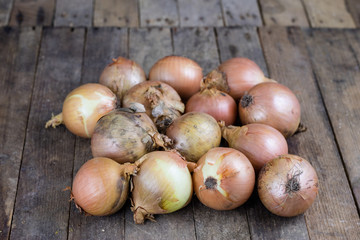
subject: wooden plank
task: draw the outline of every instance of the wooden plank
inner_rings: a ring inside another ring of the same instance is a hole
[[[292,218],[282,218],[274,215],[267,211],[261,203],[255,189],[255,191],[251,199],[246,204],[245,209],[252,239],[308,239],[306,225],[303,216]],[[264,72],[265,75],[268,76],[267,66],[262,52],[260,43],[256,28],[250,27],[246,27],[229,29],[225,28],[218,28],[217,31],[218,41],[221,59],[223,61],[233,57],[245,57],[250,59],[257,63]]]
[[[246,217],[245,209],[242,207],[232,211],[217,211],[209,208],[200,203],[195,195],[192,201],[193,206],[196,234],[197,239],[225,239],[250,238]],[[214,31],[212,28],[187,28],[183,29],[179,29],[173,32],[174,48],[175,55],[182,55],[190,58],[198,62],[203,69],[204,73],[208,72],[219,65],[219,59]]]
[[[359,104],[360,98],[359,94],[360,88],[359,58],[360,50],[359,40],[360,34],[356,31],[348,32],[333,30],[326,30],[324,31],[314,31],[310,33],[307,40],[315,72],[331,122],[346,168],[355,198],[359,207],[360,201],[360,178],[359,174],[360,170],[359,161],[359,147],[356,141],[360,140],[360,135],[359,131],[354,131],[359,123],[360,111]],[[327,52],[322,52],[325,48]]]
[[[55,0],[14,0],[14,4],[9,25],[14,26],[19,26],[17,25],[26,26],[51,26],[52,24],[55,5]]]
[[[325,0],[319,1],[307,0],[303,0],[309,19],[311,27],[316,27],[339,28],[356,28],[354,21],[349,13],[346,8],[344,0]]]
[[[352,194],[334,138],[332,131],[313,73],[307,51],[304,36],[299,28],[285,28],[261,28],[260,33],[265,55],[272,77],[292,89],[298,98],[302,108],[302,114],[301,121],[308,127],[307,131],[296,135],[288,139],[290,153],[296,154],[309,160],[317,172],[320,186],[319,193],[315,202],[305,214],[306,221],[310,239],[356,239],[360,234],[359,217]],[[328,56],[328,52],[333,51],[322,42],[325,38],[315,33],[309,40],[308,45],[313,55],[324,54],[323,62],[316,61],[321,66]]]
[[[223,26],[223,20],[220,0],[178,0],[179,11],[180,19],[180,26],[183,27],[187,26],[188,27],[211,26]]]
[[[177,0],[140,0],[139,2],[140,10],[140,14],[141,26],[179,26],[179,20],[177,4]]]
[[[215,34],[213,28],[184,28],[174,29],[173,33],[174,49],[174,54],[190,58],[197,62],[203,69],[203,73],[206,74],[219,65],[219,57],[216,44],[216,39]]]
[[[83,0],[62,0],[56,2],[56,9],[54,22],[54,26],[68,26],[73,27],[86,26],[90,27],[92,25],[93,9],[93,1]]]
[[[138,5],[137,1],[121,0],[95,0],[94,11],[94,26],[107,26],[130,27],[139,27]]]
[[[360,1],[356,0],[346,0],[346,5],[348,10],[352,16],[353,19],[357,27],[360,27]]]
[[[256,26],[262,26],[262,21],[257,0],[222,0],[222,4],[225,26],[241,26],[245,25]]]
[[[0,72],[0,136],[1,140],[0,151],[0,192],[0,239],[8,239],[11,224],[20,167],[24,143],[25,139],[26,129],[36,65],[39,45],[40,45],[41,29],[35,29],[23,28],[21,32],[17,29],[5,28],[0,28],[0,35]]]
[[[144,28],[140,29],[136,28],[131,28],[129,34],[129,58],[134,61],[138,63],[144,70],[147,75],[148,75],[150,68],[160,59],[173,53],[171,38],[171,33],[169,28]]]
[[[13,3],[13,0],[0,0],[0,26],[4,26],[8,25],[9,20]]]
[[[127,56],[128,48],[127,50],[128,34],[127,29],[111,28],[90,28],[87,33],[82,72],[81,83],[85,83],[98,82],[99,77],[104,67],[111,62],[111,59],[120,56]],[[100,217],[86,216],[80,213],[73,203],[71,204],[68,239],[102,239],[109,237],[119,239],[124,239],[124,208],[112,216]],[[90,146],[91,144],[90,140],[77,137],[76,140],[75,154],[73,176],[74,177],[83,163],[92,158]],[[103,43],[106,38],[107,44]]]
[[[31,239],[63,239],[67,237],[69,212],[69,193],[62,190],[71,184],[75,137],[62,126],[55,129],[45,129],[44,124],[51,117],[51,113],[57,113],[61,111],[63,101],[68,92],[78,86],[80,81],[84,38],[84,29],[44,29],[33,93],[23,157],[20,173],[11,233],[11,239],[21,239],[25,237]]]
[[[308,27],[309,25],[306,15],[306,13],[301,0],[260,0],[259,2],[261,6],[263,19],[264,19],[265,25],[271,25],[292,26],[297,26]]]

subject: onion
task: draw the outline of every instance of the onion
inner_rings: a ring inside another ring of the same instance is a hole
[[[103,116],[117,107],[116,106],[116,96],[110,89],[100,84],[92,83],[87,83],[71,91],[67,96],[63,104],[62,113],[52,117],[45,125],[46,129],[50,126],[55,127],[63,123],[69,131],[78,136],[86,138],[90,138],[94,130],[97,121]]]
[[[166,132],[166,134],[169,138],[173,140],[173,147],[180,152],[181,155],[184,156],[187,161],[197,162],[199,158],[212,148],[220,146],[221,136],[221,131],[215,119],[211,116],[205,113],[195,112],[191,112],[183,115],[175,120],[169,127]]]
[[[224,120],[226,125],[230,125],[234,123],[236,119],[237,113],[237,107],[236,103],[232,97],[225,93],[214,88],[209,89],[205,88],[194,95],[190,98],[186,104],[186,112],[193,112],[191,111],[199,112],[203,112],[208,114],[214,117],[217,121]]]
[[[180,116],[184,111],[185,106],[181,101],[181,99],[177,92],[169,85],[165,83],[158,81],[147,81],[136,85],[130,89],[124,97],[122,103],[123,107],[128,107],[132,104],[137,102],[143,104],[146,110],[146,112],[151,118],[160,132],[164,132],[169,125],[173,122],[173,120]]]
[[[222,129],[222,135],[226,140],[229,144],[229,147],[236,149],[243,153],[250,161],[257,172],[261,169],[262,166],[271,160],[281,155],[288,154],[288,146],[286,140],[282,134],[277,130],[269,125],[261,124],[257,124],[257,123],[245,125],[241,127],[231,126],[226,127],[223,123],[221,123]]]
[[[96,125],[94,133],[91,139],[91,149],[94,157],[108,157],[120,163],[133,162],[137,160],[145,154],[156,149],[158,146],[157,140],[154,136],[158,134],[155,125],[145,112],[137,113],[127,109],[116,109],[100,119]]]
[[[130,88],[135,85],[142,82],[146,81],[146,76],[144,70],[135,62],[131,60],[121,57],[116,58],[118,59],[113,59],[113,63],[112,63],[105,67],[100,77],[99,82],[100,83],[110,88],[116,95],[121,102],[123,97]]]
[[[250,162],[245,155],[235,149],[219,147],[210,150],[200,158],[194,171],[193,176],[194,189],[197,197],[204,205],[217,210],[230,210],[240,206],[250,197],[253,191],[255,183],[255,172]]]
[[[182,99],[186,100],[187,99],[200,90],[200,83],[203,77],[202,70],[198,63],[188,58],[179,56],[168,56],[161,59],[154,64],[150,70],[149,75],[149,80],[160,81],[167,83],[171,86],[178,92]]]
[[[72,198],[79,209],[84,211],[88,214],[98,216],[110,215],[118,211],[123,206],[126,201],[128,196],[130,175],[135,174],[137,170],[136,164],[127,164],[121,165],[108,158],[93,158],[81,166],[74,179],[72,190]]]
[[[269,125],[277,129],[286,137],[293,135],[299,127],[300,119],[300,105],[298,100],[292,91],[284,85],[272,82],[268,82],[259,84],[250,89],[241,99],[239,106],[239,111],[240,119],[243,124],[256,123],[261,123]]]
[[[265,77],[263,72],[257,64],[251,60],[246,58],[232,58],[222,63],[219,67],[208,74],[205,81],[208,86],[214,85],[220,90],[227,92],[235,99],[239,99],[251,88],[257,84],[264,82],[271,81],[275,81]]]
[[[153,214],[164,214],[176,211],[184,207],[190,202],[193,192],[191,175],[187,167],[187,163],[178,153],[170,151],[157,151],[146,154],[135,163],[141,167],[139,173],[132,178],[133,187],[131,201],[132,206],[131,209],[134,213],[134,221],[138,224],[143,223],[145,219],[149,219],[153,220]]]
[[[260,200],[268,210],[274,214],[285,217],[292,217],[303,213],[313,204],[318,192],[318,178],[316,172],[309,162],[298,156],[289,154],[280,156],[267,163],[260,171],[258,182],[258,191]]]

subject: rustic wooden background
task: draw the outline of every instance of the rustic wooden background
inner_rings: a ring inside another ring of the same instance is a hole
[[[10,1],[0,0],[0,65],[0,239],[225,239],[359,239],[360,233],[360,130],[360,28],[360,0],[268,0],[253,1],[241,0],[147,0],[132,1],[98,0],[93,1],[79,0],[18,0]],[[73,136],[65,127],[45,130],[44,125],[51,115],[61,111],[61,104],[68,92],[83,83],[96,82],[103,68],[113,57],[124,56],[137,61],[147,73],[152,65],[160,58],[172,54],[181,55],[192,58],[202,66],[205,73],[231,57],[242,56],[255,60],[266,74],[291,88],[299,99],[302,109],[302,121],[309,130],[288,139],[290,153],[299,155],[309,160],[319,174],[320,192],[315,202],[305,214],[292,218],[282,218],[271,214],[263,207],[255,193],[246,204],[232,211],[216,211],[203,206],[195,197],[187,207],[175,213],[156,216],[157,223],[148,222],[144,225],[134,225],[128,203],[120,212],[108,217],[90,217],[82,215],[68,200],[70,193],[62,190],[71,184],[73,177],[83,162],[91,158],[90,141]]]

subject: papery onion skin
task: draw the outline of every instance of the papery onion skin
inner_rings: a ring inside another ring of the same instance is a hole
[[[267,209],[274,214],[285,217],[292,217],[304,213],[312,204],[316,198],[318,191],[318,178],[315,170],[307,160],[295,155],[288,154],[280,156],[269,162],[261,169],[258,180],[258,192],[260,200]]]
[[[108,158],[93,158],[81,166],[76,175],[73,182],[72,193],[72,197],[76,205],[88,214],[96,216],[101,216],[110,215],[120,210],[126,201],[128,196],[130,175],[134,174],[137,170],[136,165],[131,164],[121,165]]]
[[[188,169],[186,161],[177,153],[172,151],[157,151],[146,154],[135,163],[140,166],[140,170],[137,175],[132,178],[133,187],[131,201],[132,205],[131,209],[134,213],[134,221],[138,224],[143,223],[145,219],[154,219],[153,214],[164,214],[176,211],[184,207],[190,202],[193,192],[191,175]]]
[[[237,115],[237,106],[235,100],[228,94],[218,90],[215,88],[208,89],[206,88],[201,91],[195,94],[187,101],[185,111],[188,112],[203,112],[208,114],[214,117],[217,121],[221,121],[221,120],[225,121],[225,125],[230,125],[234,123],[236,119]]]
[[[116,109],[100,119],[96,125],[94,133],[91,140],[91,149],[94,157],[108,157],[120,163],[133,162],[137,160],[142,156],[150,151],[154,151],[157,147],[152,138],[152,134],[157,133],[156,127],[152,121],[147,115],[146,113],[136,113],[123,109]]]
[[[253,61],[247,58],[243,58],[237,57],[239,58],[232,58],[222,63],[218,68],[219,71],[225,74],[229,90],[229,95],[236,99],[240,99],[245,93],[247,91],[251,88],[257,84],[271,80],[265,77],[263,72],[257,64]]]
[[[95,83],[89,83],[80,86],[69,93],[65,99],[63,104],[62,113],[54,117],[46,123],[46,127],[50,126],[55,127],[63,122],[67,129],[74,134],[81,137],[88,138],[92,136],[97,121],[103,116],[116,108],[116,102],[117,100],[115,95],[108,87]]]
[[[123,97],[129,89],[139,83],[146,81],[146,76],[144,70],[140,66],[140,65],[133,61],[122,57],[118,57],[117,59],[113,59],[113,62],[106,66],[100,76],[99,83],[104,85],[108,87],[116,94],[117,98],[121,101]]]
[[[199,64],[191,59],[185,57],[179,56],[166,56],[155,63],[150,70],[149,75],[149,80],[165,82],[171,86],[176,90],[183,100],[187,100],[189,98],[194,94],[200,90],[200,83],[203,77],[202,70]]]
[[[204,155],[200,159],[197,163],[198,165],[193,174],[193,180],[195,193],[199,200],[205,205],[216,210],[230,210],[238,207],[247,201],[251,195],[253,191],[255,183],[255,172],[250,162],[243,153],[231,148],[218,147],[210,150]]]
[[[221,131],[216,121],[213,117],[206,113],[196,112],[191,112],[183,115],[175,120],[169,127],[166,132],[166,134],[169,138],[173,140],[173,147],[188,161],[197,162],[199,158],[212,148],[219,146],[221,141]]]
[[[222,126],[222,135],[228,143],[230,147],[238,150],[244,154],[248,158],[252,164],[256,172],[260,171],[261,168],[268,162],[280,155],[288,154],[288,146],[285,138],[279,131],[269,125],[254,123],[252,124],[248,124],[241,127],[231,126]]]
[[[178,117],[184,112],[185,108],[178,93],[169,85],[165,83],[158,81],[147,81],[136,85],[129,90],[125,95],[122,101],[122,106],[126,108],[135,102],[143,104],[146,110],[146,112],[154,122],[160,132],[164,132],[169,125]]]
[[[257,85],[250,89],[241,99],[239,106],[239,114],[242,124],[257,123],[261,123],[269,125],[280,131],[284,136],[286,138],[294,134],[299,126],[301,114],[300,103],[292,91],[282,84],[271,82],[265,82]]]

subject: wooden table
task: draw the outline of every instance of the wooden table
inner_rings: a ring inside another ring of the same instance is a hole
[[[0,239],[191,239],[360,239],[360,129],[360,16],[360,4],[358,0],[143,0],[0,0],[0,41]],[[73,136],[64,126],[54,129],[44,129],[45,123],[52,115],[61,111],[61,105],[68,92],[83,83],[97,82],[102,69],[115,57],[124,56],[136,61],[147,71],[158,59],[171,54],[186,56],[195,60],[203,67],[205,74],[229,58],[240,56],[252,59],[262,68],[265,74],[292,89],[301,102],[303,122],[309,129],[288,139],[290,153],[299,155],[309,160],[318,173],[320,188],[318,198],[306,214],[291,218],[282,218],[271,214],[262,205],[255,192],[246,204],[232,211],[215,211],[204,206],[194,197],[189,206],[172,214],[156,216],[157,222],[147,222],[143,225],[134,224],[129,202],[116,214],[106,217],[92,217],[81,214],[69,200],[71,192],[62,190],[71,185],[74,176],[82,164],[91,158],[90,141]]]

